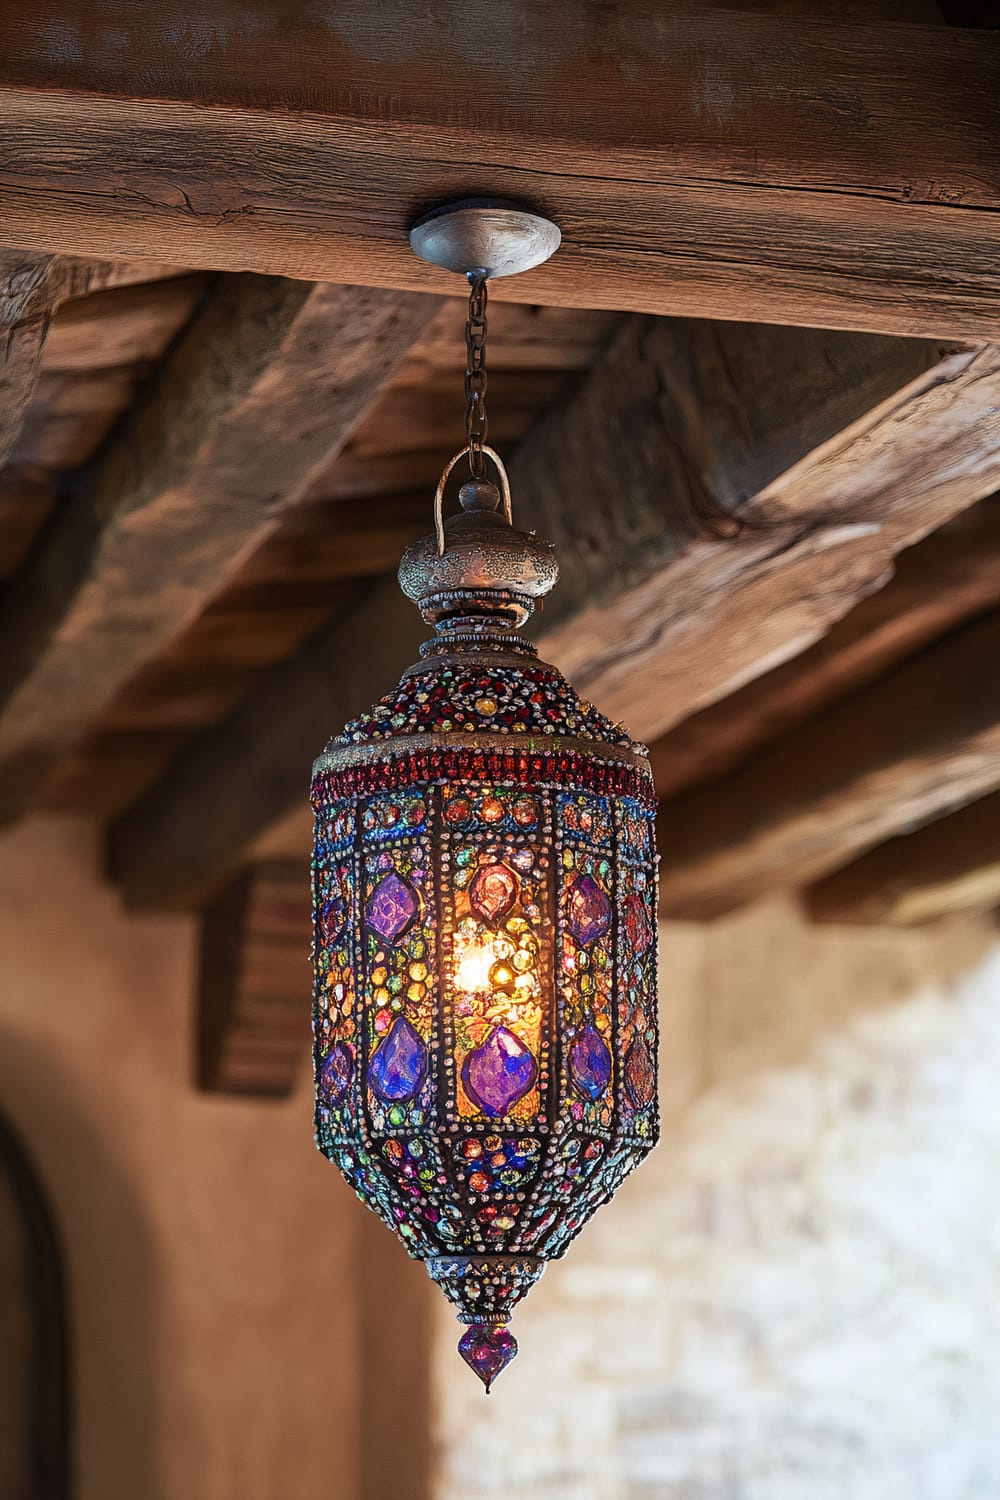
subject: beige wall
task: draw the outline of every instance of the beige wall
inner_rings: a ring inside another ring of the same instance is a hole
[[[87,830],[71,823],[39,819],[0,838],[0,1103],[32,1149],[47,1185],[68,1250],[77,1369],[79,1500],[344,1500],[357,1494],[358,1340],[355,1300],[342,1283],[355,1275],[355,1242],[362,1211],[312,1145],[307,1081],[289,1104],[266,1105],[195,1094],[190,1082],[193,928],[185,919],[124,919],[113,892],[95,878],[96,849]]]
[[[814,930],[778,901],[709,928],[667,926],[662,934],[664,1142],[527,1298],[514,1321],[521,1352],[488,1399],[455,1355],[456,1323],[443,1307],[436,1323],[438,1500],[772,1500],[996,1500],[1000,1493],[1000,953],[994,921],[960,921],[919,933]]]
[[[198,1096],[189,1084],[193,928],[184,920],[126,919],[96,872],[96,845],[82,826],[40,819],[0,839],[0,1102],[36,1153],[68,1246],[77,1345],[80,1500],[422,1500],[432,1357],[438,1500],[979,1500],[1000,1497],[1000,968],[993,922],[956,921],[927,933],[813,931],[780,901],[713,927],[664,930],[664,1144],[533,1292],[515,1320],[522,1353],[487,1400],[454,1351],[459,1328],[431,1285],[312,1149],[307,1079],[287,1106]]]

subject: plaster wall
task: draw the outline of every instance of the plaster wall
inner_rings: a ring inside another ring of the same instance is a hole
[[[113,891],[99,881],[92,835],[81,826],[53,819],[34,821],[0,838],[0,1102],[35,1155],[60,1225],[69,1266],[76,1387],[78,1500],[345,1500],[358,1494],[359,1400],[355,1244],[362,1212],[312,1147],[307,1071],[289,1103],[267,1104],[195,1093],[191,1080],[194,927],[187,919],[126,919]],[[303,1048],[308,1049],[308,1000],[303,1011]]]
[[[714,926],[663,928],[661,1088],[665,1107],[663,1143],[522,1303],[513,1324],[522,1350],[488,1399],[455,1354],[457,1324],[442,1306],[435,1335],[437,1500],[767,1500],[996,1500],[1000,1493],[1000,952],[994,920],[959,920],[921,932],[812,929],[789,903],[775,902]]]

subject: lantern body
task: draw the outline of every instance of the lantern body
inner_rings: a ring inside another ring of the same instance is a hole
[[[439,637],[387,698],[332,740],[314,770],[315,1046],[317,1142],[358,1194],[429,1269],[466,1323],[489,1326],[505,1322],[513,1305],[657,1140],[656,1061],[656,892],[652,781],[642,748],[573,692],[561,675],[482,608],[472,627],[468,615],[438,623]]]

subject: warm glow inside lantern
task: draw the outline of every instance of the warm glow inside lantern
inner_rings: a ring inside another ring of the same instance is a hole
[[[517,1351],[506,1325],[513,1306],[656,1141],[656,892],[652,781],[644,749],[587,703],[515,631],[557,577],[552,546],[511,527],[495,487],[480,480],[462,489],[463,512],[446,523],[441,551],[434,536],[409,549],[400,571],[401,584],[438,632],[390,695],[332,739],[314,767],[315,1004],[316,1118],[319,1146],[440,1285],[468,1327],[458,1347],[487,1386]]]

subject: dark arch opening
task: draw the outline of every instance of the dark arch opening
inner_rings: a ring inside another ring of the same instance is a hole
[[[0,1114],[0,1213],[8,1222],[0,1226],[8,1252],[5,1261],[9,1274],[0,1284],[0,1322],[9,1329],[19,1324],[23,1337],[3,1340],[0,1362],[13,1361],[0,1375],[0,1388],[18,1386],[20,1420],[7,1431],[11,1451],[0,1460],[16,1477],[12,1500],[68,1500],[70,1493],[71,1423],[67,1301],[63,1259],[56,1227],[42,1184],[30,1156],[8,1122]]]

